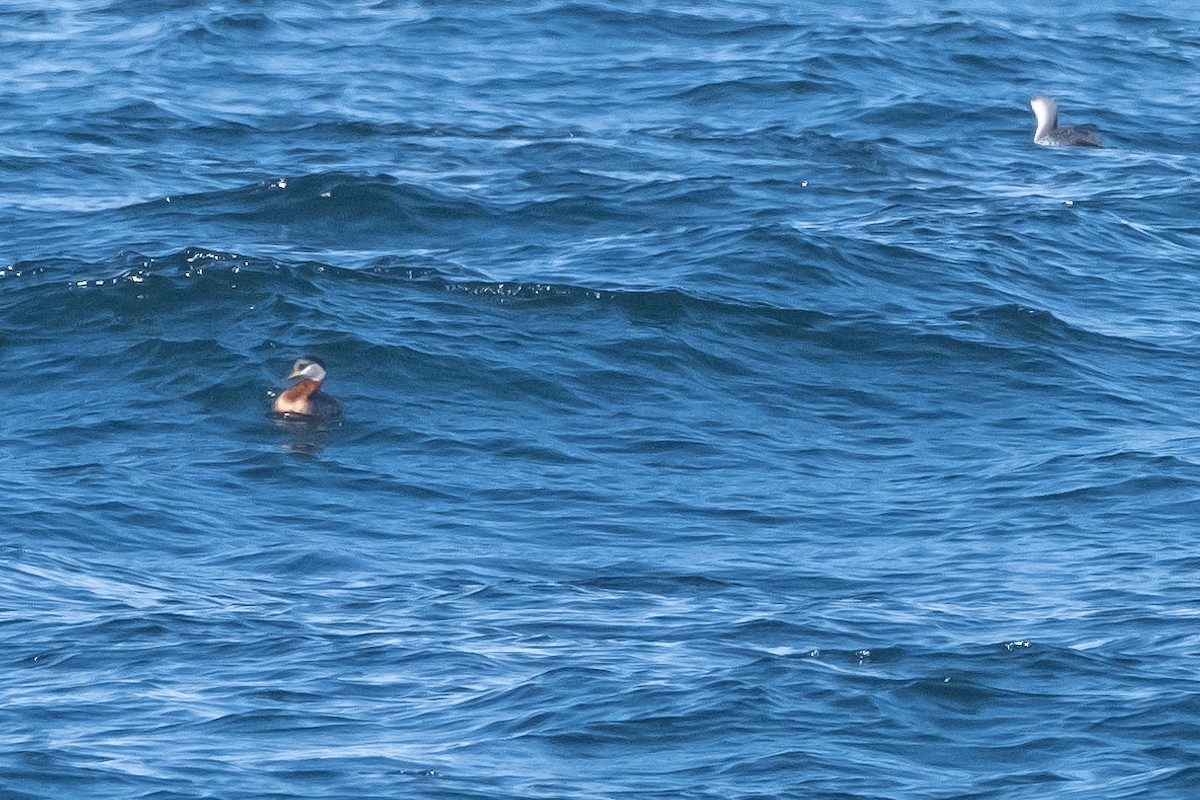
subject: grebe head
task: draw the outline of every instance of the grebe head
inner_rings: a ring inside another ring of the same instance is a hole
[[[326,370],[322,362],[316,358],[311,356],[307,356],[299,359],[294,363],[292,372],[287,378],[307,378],[321,383],[326,378]]]
[[[1058,116],[1057,105],[1052,98],[1045,96],[1037,96],[1031,99],[1030,104],[1037,120],[1037,127],[1034,135],[1035,141],[1042,136],[1057,129],[1058,123]]]

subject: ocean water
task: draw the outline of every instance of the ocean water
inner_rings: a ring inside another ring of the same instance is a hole
[[[0,265],[0,469],[0,798],[575,798],[1193,798],[1200,783],[1200,378],[1199,12],[1194,4],[968,2],[946,11],[925,4],[544,0],[513,4],[454,2],[12,0],[0,6],[0,175],[4,188]],[[266,412],[296,357],[321,356],[345,418],[321,427],[276,423]],[[1065,124],[1097,123],[1105,149],[1035,147],[1028,99],[1056,96]]]

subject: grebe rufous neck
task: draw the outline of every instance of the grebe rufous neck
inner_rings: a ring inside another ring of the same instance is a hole
[[[1057,105],[1052,98],[1045,96],[1038,96],[1031,99],[1030,104],[1037,118],[1037,125],[1034,135],[1034,142],[1040,145],[1060,145],[1101,147],[1101,141],[1093,125],[1086,125],[1059,129]]]
[[[327,373],[323,363],[315,357],[307,356],[296,360],[289,378],[301,378],[298,382],[275,399],[273,409],[276,414],[287,416],[302,416],[320,419],[333,419],[343,414],[339,401],[320,391]]]

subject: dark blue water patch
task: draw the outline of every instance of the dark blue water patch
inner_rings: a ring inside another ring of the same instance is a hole
[[[424,273],[411,285],[409,270],[396,275],[312,268],[311,278],[289,277],[296,269],[271,266],[266,273],[238,266],[235,275],[191,266],[193,255],[178,258],[180,274],[168,279],[151,272],[117,287],[65,286],[63,291],[83,305],[66,307],[60,327],[81,319],[122,331],[149,330],[162,337],[189,311],[174,309],[180,301],[209,305],[218,300],[243,315],[247,298],[228,281],[241,280],[266,308],[289,322],[270,322],[265,331],[243,326],[214,339],[173,342],[168,339],[126,348],[82,351],[82,355],[127,359],[145,366],[123,374],[143,394],[143,408],[165,408],[179,402],[210,416],[261,409],[270,380],[254,362],[253,352],[269,352],[289,330],[317,332],[329,322],[318,308],[329,296],[312,279],[357,282],[386,305],[386,287],[443,314],[465,306],[500,335],[488,347],[518,357],[516,363],[487,365],[440,348],[428,353],[396,336],[408,327],[402,318],[392,334],[382,326],[371,340],[343,335],[333,351],[343,360],[364,362],[349,378],[378,384],[378,375],[394,373],[397,354],[404,371],[436,388],[444,391],[466,397],[491,397],[501,405],[528,403],[586,420],[619,399],[591,378],[609,375],[614,390],[647,392],[664,400],[683,392],[694,401],[715,402],[724,381],[740,385],[738,409],[788,420],[805,404],[836,425],[853,420],[855,407],[870,406],[896,419],[938,419],[957,427],[970,419],[955,410],[950,377],[973,374],[962,394],[987,404],[1032,391],[1063,398],[1063,380],[1081,393],[1050,416],[1066,430],[1091,431],[1106,418],[1088,421],[1089,408],[1097,406],[1082,391],[1112,377],[1098,375],[1070,355],[1071,350],[1094,350],[1094,344],[1039,339],[1036,326],[999,348],[993,331],[984,347],[956,336],[804,312],[717,303],[668,293],[606,293],[584,287],[535,286],[449,281]],[[633,427],[648,437],[644,446],[616,449],[653,463],[687,454],[699,464],[726,461],[714,435],[721,430],[753,430],[757,425],[719,424],[705,432],[720,416],[687,414],[695,434],[656,432],[665,420]],[[552,350],[539,359],[505,328],[518,319],[552,331],[563,313],[575,316],[583,310],[598,331],[615,324],[622,335],[570,355]],[[100,409],[116,409],[110,386],[91,377],[69,358],[49,381],[76,387]],[[948,378],[941,386],[948,396],[913,413],[898,393],[914,380],[931,380],[925,370],[940,363]],[[581,456],[563,445],[525,444],[519,435],[506,444],[494,437],[488,447],[505,456],[543,454],[537,460],[568,465]],[[785,348],[777,354],[751,357],[749,342],[768,335]],[[1134,365],[1144,348],[1115,343],[1106,357],[1109,371],[1127,351]],[[806,378],[786,364],[795,355],[813,365],[828,360],[822,370]],[[443,371],[454,362],[474,377],[466,391]],[[1155,419],[1158,409],[1135,397],[1122,399],[1144,419]],[[167,381],[156,378],[167,359],[190,365]],[[200,375],[224,372],[228,378],[189,387]],[[802,393],[781,391],[778,380],[784,378]],[[980,386],[991,384],[994,400],[978,396]],[[763,369],[773,370],[774,382],[766,381]],[[763,441],[786,441],[774,433]],[[894,439],[912,447],[910,436]],[[1036,419],[1028,415],[1016,430]],[[230,372],[230,358],[241,365]],[[999,364],[1006,371],[988,375]]]

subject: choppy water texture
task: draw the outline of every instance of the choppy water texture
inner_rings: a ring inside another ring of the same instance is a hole
[[[1200,784],[1200,590],[1196,516],[1200,509],[1200,293],[1197,125],[1200,12],[1180,1],[1133,13],[1120,4],[972,3],[952,12],[889,3],[451,2],[17,0],[0,8],[0,158],[5,226],[0,245],[0,467],[0,796],[22,798],[1185,798]],[[264,413],[294,358],[322,356],[347,417],[326,429],[278,426]],[[1108,145],[1099,151],[1035,147],[1029,97],[1056,96],[1066,124],[1097,123]]]

